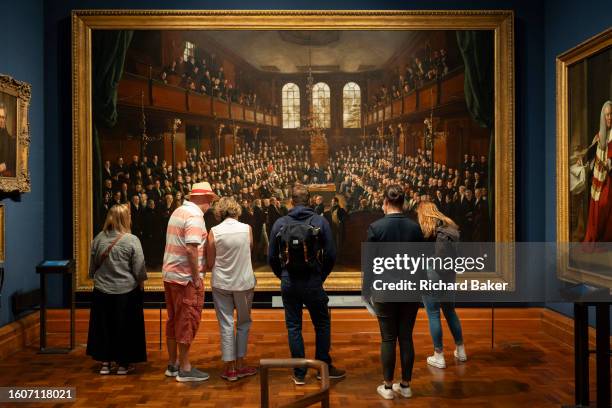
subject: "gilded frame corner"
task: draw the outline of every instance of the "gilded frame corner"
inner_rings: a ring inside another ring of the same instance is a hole
[[[93,29],[112,29],[253,30],[276,29],[295,30],[299,29],[344,30],[445,30],[473,29],[494,31],[495,119],[495,238],[497,242],[513,242],[515,238],[515,224],[514,183],[515,133],[514,12],[510,10],[463,10],[453,11],[431,10],[407,11],[355,11],[221,10],[212,11],[180,10],[74,10],[72,16],[73,168],[73,248],[76,265],[76,290],[81,291],[92,290],[92,282],[87,278],[89,244],[93,236],[92,217],[92,161],[91,52],[91,34]],[[326,289],[336,291],[353,291],[361,289],[361,272],[335,271],[326,282]],[[505,258],[498,262],[496,271],[479,278],[514,283],[514,260]],[[257,272],[257,291],[279,291],[278,279],[270,272]],[[151,273],[146,289],[160,292],[164,288],[159,273]]]
[[[556,192],[557,206],[556,219],[557,223],[556,234],[559,247],[557,253],[557,275],[560,279],[576,283],[587,283],[605,287],[612,288],[612,279],[589,271],[571,267],[569,261],[569,253],[566,247],[570,242],[569,219],[570,206],[569,199],[569,127],[570,123],[569,112],[569,100],[568,71],[571,66],[592,56],[607,47],[612,46],[612,27],[583,42],[556,57],[556,126],[557,134],[556,157]]]
[[[7,75],[0,74],[0,92],[16,97],[16,173],[15,177],[0,177],[0,191],[7,192],[17,192],[22,193],[31,191],[31,184],[29,168],[29,149],[31,138],[30,133],[29,110],[31,95],[31,84],[17,80]]]

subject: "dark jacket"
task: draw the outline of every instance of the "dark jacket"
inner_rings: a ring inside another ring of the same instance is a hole
[[[464,242],[469,242],[473,241],[472,236],[473,232],[474,214],[474,200],[469,201],[464,197],[463,201],[459,201],[457,209],[458,225],[460,229],[461,239]]]
[[[455,248],[453,244],[460,241],[460,236],[459,230],[453,227],[446,225],[441,225],[436,228],[436,234],[435,255],[442,258],[447,257],[452,257],[456,256],[456,252]]]
[[[322,262],[320,266],[320,273],[323,282],[331,272],[336,260],[336,250],[331,229],[329,224],[325,218],[314,213],[311,208],[300,205],[290,210],[288,215],[280,218],[273,225],[270,236],[270,242],[268,254],[268,262],[276,276],[280,278],[289,276],[288,272],[282,268],[279,256],[279,249],[276,243],[276,236],[282,227],[288,223],[292,219],[301,221],[305,221],[312,216],[310,224],[321,229],[321,237],[320,244],[323,251]]]
[[[474,206],[474,225],[472,235],[474,242],[485,242],[489,241],[489,221],[488,204],[484,199],[479,199]]]
[[[422,242],[424,239],[423,234],[419,225],[407,216],[401,213],[387,214],[382,218],[374,222],[368,227],[367,238],[367,242]]]
[[[5,163],[7,169],[0,176],[7,177],[16,177],[16,163],[17,157],[16,142],[16,138],[12,137],[5,128],[0,128],[0,163]]]
[[[258,206],[253,206],[253,212],[254,210],[253,219],[253,236],[255,242],[260,242],[261,240],[263,228],[267,218],[262,208]]]
[[[367,238],[367,242],[424,242],[424,237],[421,228],[417,223],[403,213],[395,213],[386,215],[382,218],[374,222],[368,227]],[[381,293],[373,292],[367,302],[380,303],[384,302],[381,298]],[[364,279],[371,279],[369,278],[364,275]]]
[[[319,204],[314,207],[314,211],[319,215],[323,215],[324,211],[324,206],[321,202],[321,204]]]
[[[280,210],[279,212],[278,208],[273,205],[269,205],[267,208],[266,221],[267,231],[266,231],[269,235],[269,237],[270,241],[272,237],[271,232],[272,227],[277,220],[281,217]]]
[[[435,237],[431,237],[431,241],[435,241],[434,248],[434,256],[441,258],[449,257],[453,258],[457,256],[457,250],[456,243],[460,241],[460,232],[457,228],[446,225],[444,225],[440,222],[437,227]],[[456,273],[452,270],[438,270],[432,275],[428,273],[428,277],[433,280],[438,279],[445,282],[456,282]]]

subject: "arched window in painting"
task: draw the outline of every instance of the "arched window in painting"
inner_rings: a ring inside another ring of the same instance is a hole
[[[354,82],[348,82],[343,89],[343,124],[344,128],[361,128],[361,93],[359,85]]]
[[[195,44],[191,42],[187,41],[186,40],[184,49],[183,60],[188,62],[191,57],[195,57]]]
[[[282,112],[283,128],[298,128],[300,125],[300,91],[298,86],[294,83],[286,83],[282,89]]]
[[[313,86],[313,115],[316,127],[325,128],[329,128],[331,115],[330,112],[330,87],[326,83],[320,82]]]

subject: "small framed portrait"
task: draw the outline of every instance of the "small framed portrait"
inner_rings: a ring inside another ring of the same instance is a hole
[[[0,191],[9,192],[29,192],[31,187],[28,166],[29,146],[30,140],[28,115],[31,93],[31,85],[14,79],[9,76],[0,74]]]

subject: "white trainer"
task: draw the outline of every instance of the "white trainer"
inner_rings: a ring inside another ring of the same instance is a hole
[[[111,370],[111,363],[109,362],[103,362],[100,369],[99,374],[102,375],[106,375],[110,374]]]
[[[408,398],[412,397],[412,392],[410,387],[402,387],[400,383],[394,383],[392,386],[393,391],[397,393],[403,397],[404,398]]]
[[[463,362],[467,361],[467,356],[466,354],[464,345],[457,345],[457,347],[455,351],[454,350],[454,355],[457,360],[461,362]]]
[[[427,357],[427,363],[432,366],[438,368],[444,369],[446,366],[444,355],[443,353],[439,353],[434,351],[434,355]]]
[[[387,400],[391,400],[394,399],[394,392],[392,388],[386,388],[384,384],[382,384],[377,387],[377,391],[379,395],[383,398]]]

